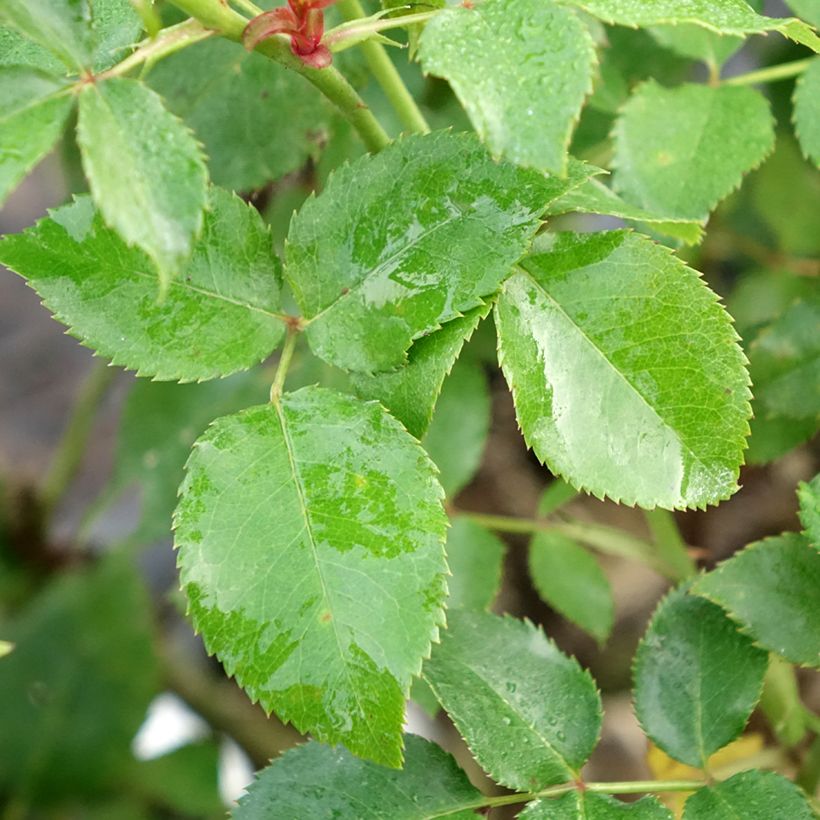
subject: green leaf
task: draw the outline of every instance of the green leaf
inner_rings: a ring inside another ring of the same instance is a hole
[[[220,39],[212,39],[183,50],[162,61],[150,74],[149,82],[163,97],[171,111],[181,117],[203,143],[213,181],[228,188],[245,191],[256,189],[301,167],[326,142],[332,111],[322,96],[296,73],[261,55],[250,53],[240,45]]]
[[[597,560],[583,547],[560,533],[552,532],[542,532],[533,537],[529,551],[529,571],[534,585],[540,597],[549,605],[592,636],[601,644],[607,640],[614,622],[614,602],[610,585]]]
[[[334,172],[322,194],[308,200],[291,222],[286,253],[286,275],[307,321],[307,337],[315,353],[331,363],[352,370],[372,372],[402,365],[411,342],[482,303],[482,298],[495,292],[512,265],[523,255],[540,224],[539,217],[548,201],[589,176],[586,165],[576,163],[577,180],[548,178],[536,172],[494,162],[473,135],[439,132],[429,135],[403,138],[375,156],[366,156]]]
[[[578,792],[570,792],[555,799],[544,799],[531,802],[519,816],[520,820],[672,820],[673,814],[655,798],[648,796],[634,803],[626,803],[606,795]]]
[[[749,347],[750,369],[758,414],[765,417],[783,417],[793,419],[820,419],[820,335],[817,331],[820,326],[820,298],[807,297],[796,301],[777,319],[757,335]]]
[[[651,213],[626,202],[612,190],[597,180],[591,179],[551,203],[548,209],[547,214],[561,214],[571,212],[602,214],[632,221],[647,223],[660,232],[681,238],[687,244],[698,244],[703,236],[703,230],[698,221]]]
[[[601,704],[594,682],[575,660],[562,654],[541,631],[528,622],[482,613],[455,610],[449,613],[447,629],[424,669],[424,676],[484,770],[501,785],[528,792],[574,779],[597,743],[601,722]]]
[[[638,235],[618,231],[593,234],[556,234],[552,250],[527,258],[520,269],[506,282],[496,308],[500,361],[515,402],[519,424],[529,445],[554,474],[595,495],[647,507],[704,507],[734,493],[748,425],[748,378],[730,319],[698,275],[665,249]]]
[[[692,591],[724,607],[730,616],[761,645],[793,662],[820,668],[820,553],[802,536],[792,532],[754,543],[699,580]]]
[[[197,384],[179,384],[140,380],[133,385],[123,408],[115,457],[114,471],[107,492],[107,500],[112,500],[129,486],[138,486],[140,493],[140,516],[136,530],[129,537],[129,541],[147,543],[170,537],[172,515],[177,502],[177,490],[184,477],[184,467],[194,441],[204,432],[208,424],[221,415],[237,412],[266,398],[269,386],[255,374],[240,374],[234,377]]]
[[[64,74],[66,70],[64,65],[48,51],[13,29],[0,26],[0,66],[29,66],[58,76]]]
[[[704,767],[709,757],[740,735],[760,696],[769,655],[754,646],[749,638],[739,633],[732,622],[717,605],[688,593],[685,585],[671,592],[662,602],[654,614],[635,656],[635,710],[643,729],[656,745],[672,757],[691,766]]]
[[[593,41],[583,21],[573,11],[539,0],[485,0],[480,4],[450,8],[436,15],[426,26],[421,38],[419,55],[424,71],[447,79],[467,112],[476,130],[495,155],[501,155],[518,164],[558,173],[565,171],[570,138],[585,98],[591,91],[596,58]]]
[[[51,150],[62,132],[73,105],[72,97],[59,93],[65,91],[65,84],[57,78],[38,69],[21,66],[0,67],[0,205],[39,160]]]
[[[792,820],[812,820],[815,816],[804,797],[796,785],[775,772],[751,770],[737,774],[725,781],[700,789],[686,801],[683,820],[759,820],[771,820],[776,817]]]
[[[312,741],[287,752],[262,771],[232,814],[233,820],[270,820],[274,818],[345,818],[407,820],[424,820],[445,815],[453,820],[466,820],[477,815],[460,807],[480,805],[481,797],[451,756],[434,744],[409,734],[406,738],[406,760],[404,770],[393,771],[356,758],[342,748],[333,749]]]
[[[448,497],[453,498],[472,480],[480,465],[483,455],[490,423],[491,409],[487,380],[482,368],[478,363],[466,360],[458,361],[444,384],[433,418],[422,443],[439,470],[441,483]]]
[[[800,504],[799,516],[804,529],[804,533],[810,544],[820,549],[820,473],[809,482],[801,482],[798,486],[798,497]]]
[[[0,260],[26,278],[58,320],[69,326],[69,332],[114,363],[158,379],[187,381],[208,379],[246,369],[267,357],[283,338],[285,328],[279,311],[280,263],[271,250],[269,233],[255,210],[224,190],[213,189],[205,226],[192,257],[161,303],[157,301],[156,278],[146,257],[139,249],[129,248],[119,236],[104,225],[88,197],[80,197],[21,234],[6,237],[0,244]]]
[[[405,697],[443,621],[446,566],[443,547],[446,521],[432,463],[414,439],[378,405],[315,387],[284,395],[280,405],[259,406],[216,421],[194,447],[175,516],[181,583],[190,601],[190,615],[209,648],[255,701],[323,741],[344,743],[355,754],[394,767],[401,765],[401,731]]]
[[[152,646],[149,598],[135,571],[122,555],[111,555],[87,572],[64,574],[48,586],[13,620],[3,624],[4,635],[16,642],[15,650],[0,662],[0,723],[3,727],[3,741],[0,745],[0,791],[43,802],[71,795],[95,795],[132,764],[130,745],[159,682]]]
[[[820,26],[820,0],[786,0],[787,5],[798,15],[816,27]]]
[[[446,608],[453,609],[485,610],[490,608],[500,589],[502,577],[502,566],[505,550],[503,542],[495,535],[466,517],[457,517],[452,522],[447,536],[446,549],[448,562],[452,576],[448,579],[449,595]]]
[[[816,165],[820,168],[820,58],[815,58],[810,66],[798,80],[794,91],[794,114],[795,130],[804,154]]]
[[[378,399],[388,411],[405,425],[410,433],[418,438],[422,437],[430,424],[436,404],[446,378],[461,353],[463,347],[493,306],[489,302],[469,311],[462,317],[449,321],[439,330],[420,339],[410,348],[407,365],[394,371],[379,372],[374,374],[356,373],[352,375],[352,383],[358,395],[364,399]]]
[[[83,167],[93,195],[105,219],[128,243],[143,249],[159,268],[161,281],[164,288],[189,255],[203,224],[203,210],[207,202],[207,174],[200,148],[186,127],[165,109],[159,96],[138,81],[115,78],[87,85],[80,95],[77,139],[82,151]]]
[[[126,57],[133,46],[139,41],[143,28],[141,19],[131,0],[89,0],[91,9],[91,27],[94,46],[93,57],[93,70],[98,73],[108,68]]]
[[[758,166],[774,148],[774,124],[767,100],[752,88],[690,84],[668,89],[650,80],[638,87],[623,109],[615,127],[614,185],[627,201],[659,216],[705,221],[715,206],[739,185],[744,174]]]
[[[768,31],[777,31],[817,50],[820,41],[809,26],[792,18],[771,18],[757,14],[744,0],[688,0],[684,4],[679,0],[559,0],[564,3],[581,8],[608,23],[634,27],[642,27],[667,24],[675,25],[690,23],[726,35],[764,34]]]
[[[820,429],[820,419],[805,419],[797,420],[779,417],[762,417],[758,416],[750,422],[751,434],[746,458],[747,464],[762,465],[775,460],[812,438]]]

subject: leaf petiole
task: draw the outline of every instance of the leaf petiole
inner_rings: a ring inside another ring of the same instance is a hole
[[[292,359],[299,331],[295,324],[289,324],[288,330],[284,345],[277,368],[270,392],[270,401],[275,404],[278,404]]]

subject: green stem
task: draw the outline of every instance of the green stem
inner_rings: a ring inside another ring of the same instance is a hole
[[[516,534],[534,534],[540,532],[557,532],[605,553],[641,562],[649,565],[671,580],[677,580],[677,571],[658,556],[654,545],[632,536],[620,529],[578,521],[550,521],[538,519],[529,519],[456,510],[454,514],[464,516],[494,531]]]
[[[682,537],[673,512],[657,508],[653,510],[646,510],[644,514],[654,542],[658,549],[658,554],[665,563],[676,570],[678,580],[682,580],[695,574],[697,570],[696,564],[689,554],[687,545]]]
[[[404,83],[399,73],[382,44],[372,40],[365,40],[360,45],[370,69],[407,130],[424,134],[430,133],[430,127]],[[359,0],[341,0],[338,4],[339,11],[346,20],[356,20],[365,17],[366,13]]]
[[[107,362],[97,361],[82,387],[74,405],[68,425],[65,430],[41,489],[41,500],[43,512],[43,520],[46,525],[57,503],[65,492],[81,463],[94,422],[97,409],[111,382],[117,374],[117,370],[109,366]]]
[[[764,685],[760,701],[760,707],[780,743],[790,748],[798,744],[806,734],[805,708],[801,702],[794,667],[775,653],[769,655],[769,664],[764,680]]]
[[[270,391],[270,401],[273,403],[278,403],[292,359],[299,331],[295,327],[289,326],[284,346],[279,361],[275,376]]]
[[[812,62],[813,58],[808,58],[764,68],[736,76],[722,81],[722,85],[750,85],[786,79],[796,76],[804,72]]]
[[[377,152],[390,143],[389,137],[356,91],[335,67],[316,69],[307,66],[291,52],[287,37],[275,36],[260,43],[256,51],[301,74],[332,102],[359,133],[368,150]],[[172,0],[173,4],[208,28],[229,39],[240,43],[248,20],[218,0]]]
[[[97,75],[97,79],[106,79],[111,77],[122,76],[138,65],[148,62],[155,62],[188,46],[212,36],[214,32],[206,28],[199,21],[191,19],[162,30],[155,38],[144,41],[132,54],[108,70]]]
[[[803,708],[803,718],[806,724],[813,733],[820,737],[820,717],[810,710],[804,707]]]

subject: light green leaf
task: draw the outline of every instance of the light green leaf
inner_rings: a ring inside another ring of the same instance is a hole
[[[14,619],[3,623],[4,634],[16,643],[15,651],[0,662],[0,723],[4,739],[0,746],[0,791],[44,802],[69,795],[98,795],[100,789],[116,780],[132,762],[131,743],[159,683],[152,643],[150,616],[151,604],[135,570],[121,554],[106,557],[90,571],[63,574],[50,584]]]
[[[179,384],[140,380],[133,385],[123,408],[115,457],[114,471],[107,492],[108,500],[113,500],[127,487],[136,485],[140,492],[140,518],[136,529],[129,537],[129,541],[147,543],[170,537],[172,515],[177,502],[177,490],[184,476],[184,466],[194,442],[214,419],[266,400],[269,386],[254,373],[197,384]]]
[[[705,221],[718,202],[738,187],[744,174],[758,166],[774,148],[774,124],[767,100],[752,88],[690,84],[667,89],[650,80],[638,87],[623,109],[615,127],[614,187],[627,201],[659,216]]]
[[[820,26],[820,0],[786,0],[787,5],[798,15],[816,27]]]
[[[820,553],[802,536],[792,532],[753,543],[695,583],[693,591],[724,607],[730,616],[761,645],[793,662],[820,668]]]
[[[777,31],[817,50],[820,41],[809,26],[793,18],[770,18],[758,14],[743,0],[653,0],[560,0],[560,2],[581,8],[606,22],[633,27],[641,27],[668,24],[674,25],[689,23],[726,35],[762,34],[771,31]]]
[[[0,66],[27,66],[38,69],[57,76],[65,74],[66,69],[62,62],[45,49],[33,41],[27,38],[14,29],[0,26]]]
[[[771,820],[776,817],[792,820],[813,820],[815,815],[797,786],[776,772],[751,770],[737,774],[725,781],[701,789],[686,800],[683,820],[759,820]]]
[[[820,299],[807,297],[796,301],[777,319],[757,335],[749,347],[750,368],[758,415],[768,418],[820,419]]]
[[[406,738],[406,760],[404,770],[393,771],[356,758],[342,748],[333,749],[312,741],[287,752],[260,773],[232,814],[233,820],[271,820],[275,818],[355,818],[362,820],[385,818],[392,820],[425,820],[446,815],[453,820],[465,820],[476,816],[471,810],[460,807],[480,805],[481,797],[451,756],[434,744],[409,734]]]
[[[138,81],[115,78],[86,86],[80,95],[77,139],[82,151],[83,167],[93,195],[105,219],[128,243],[144,250],[158,266],[164,289],[190,254],[203,223],[203,210],[207,202],[207,172],[199,146],[184,125],[165,109],[159,96]]]
[[[609,796],[594,793],[570,792],[556,799],[544,799],[531,802],[519,816],[519,820],[673,820],[673,814],[655,798],[648,796],[634,803],[626,803]]]
[[[332,111],[322,96],[297,74],[260,55],[250,53],[240,45],[221,39],[212,39],[183,50],[162,61],[150,74],[149,82],[163,97],[171,111],[181,117],[203,143],[213,181],[228,188],[244,191],[256,189],[301,167],[327,140]]]
[[[65,84],[57,78],[38,69],[21,66],[0,67],[0,205],[38,161],[51,150],[62,132],[73,104],[72,97],[59,93],[65,90]]]
[[[704,767],[710,756],[740,735],[760,696],[769,654],[756,648],[749,638],[739,633],[730,619],[715,604],[689,594],[684,585],[670,593],[658,607],[635,655],[635,710],[643,729],[656,745],[672,757],[691,766]]]
[[[601,644],[606,641],[611,631],[614,619],[614,603],[609,583],[596,558],[583,547],[560,533],[552,532],[543,532],[536,535],[531,542],[529,552],[529,569],[533,583],[541,598],[558,612],[590,634]]]
[[[424,71],[447,79],[467,112],[476,130],[495,155],[501,155],[518,164],[558,173],[565,172],[569,142],[585,98],[591,91],[596,58],[593,41],[584,23],[574,11],[538,0],[485,0],[479,4],[450,8],[436,15],[426,26],[421,38],[419,55]]]
[[[0,244],[0,261],[26,278],[58,320],[69,326],[71,334],[113,362],[157,379],[187,381],[208,379],[246,369],[268,356],[285,333],[279,310],[280,264],[271,249],[269,233],[255,210],[224,190],[213,189],[205,227],[192,256],[162,302],[157,301],[156,277],[146,256],[139,249],[129,248],[119,236],[104,225],[88,196],[79,198],[21,234],[6,237]]]
[[[598,180],[591,179],[551,203],[547,210],[547,214],[559,214],[572,212],[601,214],[652,225],[659,232],[678,237],[688,244],[700,243],[704,231],[698,221],[665,216],[650,212],[626,202],[617,194]]]
[[[489,391],[486,376],[478,363],[466,360],[458,361],[444,384],[432,421],[422,442],[425,448],[440,471],[440,480],[448,498],[454,498],[472,479],[480,466],[489,429],[491,412]]]
[[[91,29],[91,10],[87,0],[0,0],[0,22],[13,27],[59,57],[68,67],[79,70],[90,67],[92,62],[93,39]]]
[[[424,669],[424,676],[484,770],[499,783],[515,790],[531,791],[575,779],[597,743],[601,720],[601,704],[594,682],[575,660],[562,654],[541,631],[528,622],[478,612],[452,611],[448,617],[448,628]]]
[[[400,766],[404,701],[443,619],[446,566],[443,547],[446,523],[433,465],[414,439],[378,405],[315,387],[284,395],[280,405],[259,406],[216,421],[193,448],[175,517],[181,583],[189,598],[191,618],[206,644],[255,701],[322,741],[343,742],[355,754],[394,767]]]
[[[491,606],[500,589],[502,577],[502,566],[505,550],[503,542],[495,535],[466,517],[458,517],[453,520],[447,536],[446,549],[448,562],[452,576],[448,579],[449,595],[447,603],[448,609],[486,610]]]
[[[93,57],[93,70],[99,73],[125,58],[133,47],[139,41],[143,28],[141,19],[131,0],[90,0],[91,12],[91,25],[94,48]]]
[[[728,497],[734,492],[748,426],[748,378],[730,319],[698,275],[665,249],[638,235],[620,231],[591,234],[557,234],[551,250],[525,259],[523,266],[506,282],[496,308],[500,362],[513,394],[519,423],[528,444],[551,471],[580,489],[630,504],[670,508],[701,507]]]
[[[811,65],[797,81],[794,94],[794,114],[795,130],[804,154],[816,165],[820,168],[820,57],[813,60]]]
[[[291,223],[286,252],[286,275],[307,321],[307,337],[316,355],[347,369],[370,372],[401,366],[413,341],[482,303],[482,298],[494,293],[514,263],[523,255],[540,224],[539,217],[548,202],[588,176],[587,165],[575,164],[578,180],[549,178],[536,172],[494,162],[474,135],[441,132],[402,139],[375,156],[366,156],[334,172],[322,194],[307,201]]]
[[[493,306],[489,302],[467,312],[464,317],[451,320],[439,330],[420,339],[410,348],[407,365],[394,371],[386,371],[373,374],[355,373],[352,377],[352,383],[358,395],[364,399],[378,399],[388,411],[405,425],[410,433],[418,438],[422,437],[430,424],[436,404],[447,376],[461,353],[463,347]]]
[[[820,549],[820,473],[809,482],[801,482],[798,486],[798,497],[800,504],[800,519],[804,529],[804,533],[810,544]]]

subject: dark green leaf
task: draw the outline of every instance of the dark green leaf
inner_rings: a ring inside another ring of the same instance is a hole
[[[801,482],[798,487],[798,496],[800,504],[800,519],[804,529],[804,533],[809,542],[815,547],[820,548],[820,473],[809,482]]]
[[[708,598],[721,606],[761,645],[796,663],[820,668],[820,553],[802,536],[791,532],[754,543],[699,580],[692,591]]]
[[[491,606],[501,586],[502,566],[505,549],[504,544],[495,535],[466,517],[458,517],[453,520],[447,536],[446,549],[448,562],[452,575],[448,580],[449,594],[447,609],[487,610]]]
[[[488,303],[471,310],[463,317],[451,320],[439,330],[420,339],[410,348],[407,365],[397,370],[371,374],[357,373],[352,376],[352,382],[357,393],[362,398],[379,400],[391,414],[402,422],[411,434],[418,438],[422,437],[430,424],[438,398],[445,380],[462,351],[463,346],[469,339],[482,319],[486,317],[492,306]]]
[[[260,55],[250,53],[240,45],[216,38],[184,50],[161,62],[151,73],[149,83],[163,96],[171,110],[185,120],[204,145],[214,183],[236,190],[252,190],[301,167],[327,140],[332,111],[319,93],[297,74]]]
[[[191,615],[207,646],[254,699],[300,729],[328,742],[344,742],[353,753],[394,767],[400,765],[404,701],[443,619],[445,582],[443,494],[430,461],[414,439],[379,406],[313,386],[284,396],[279,405],[260,406],[216,421],[193,448],[174,521],[182,585],[189,599]]]
[[[593,41],[583,21],[571,10],[538,0],[486,0],[479,4],[450,8],[437,15],[427,24],[421,38],[419,56],[425,71],[447,79],[467,112],[476,130],[495,155],[501,155],[518,164],[559,173],[565,171],[570,138],[585,98],[592,91],[592,77],[596,59]]]
[[[0,663],[0,723],[4,740],[0,744],[0,791],[17,794],[26,802],[35,798],[40,802],[71,795],[94,794],[114,781],[132,761],[130,745],[159,682],[151,642],[150,601],[135,572],[121,554],[103,559],[92,571],[64,575],[46,588],[18,617],[3,626],[3,635],[15,641],[15,650]]]
[[[406,738],[406,762],[403,770],[395,771],[357,759],[342,748],[335,749],[312,742],[287,752],[261,773],[232,815],[235,820],[296,820],[319,820],[323,818],[355,818],[359,820],[423,820],[445,816],[454,820],[466,820],[475,816],[473,812],[460,807],[480,805],[481,795],[470,783],[453,758],[431,742],[408,734]]]
[[[447,629],[424,669],[424,675],[469,746],[477,761],[499,784],[528,792],[573,779],[597,743],[601,720],[601,703],[592,678],[571,658],[564,655],[533,624],[488,614],[455,610],[449,613]]]
[[[115,363],[159,379],[187,381],[208,379],[246,369],[269,355],[285,334],[279,312],[281,265],[272,251],[269,233],[255,210],[224,190],[213,189],[204,229],[194,253],[162,302],[157,301],[157,284],[148,259],[139,249],[129,248],[115,232],[105,226],[87,196],[61,208],[22,234],[6,237],[0,245],[0,260],[26,278],[58,320],[69,326],[71,334]]]
[[[144,250],[157,264],[164,287],[190,254],[203,224],[203,210],[207,201],[207,173],[200,147],[185,126],[165,109],[160,97],[141,83],[131,79],[116,78],[87,85],[80,95],[77,138],[82,151],[83,166],[94,197],[105,219],[128,243]]]
[[[529,569],[534,586],[543,600],[569,620],[575,623],[591,635],[600,643],[605,642],[611,631],[614,619],[614,603],[609,583],[598,562],[586,549],[560,533],[544,532],[533,537],[529,552]]]
[[[774,147],[773,119],[767,102],[760,93],[747,87],[713,86],[689,83],[669,90],[649,80],[636,90],[622,111],[615,129],[614,187],[630,202],[658,216],[705,221],[714,207],[740,184],[743,175],[760,164]]]
[[[609,796],[592,793],[570,792],[556,799],[543,799],[530,803],[519,816],[520,820],[672,820],[673,814],[655,798],[647,796],[634,803],[626,803]]]
[[[61,134],[73,104],[72,98],[64,93],[65,84],[57,78],[38,69],[21,66],[0,67],[0,205],[37,162],[50,151]]]
[[[717,605],[687,593],[685,585],[670,593],[657,609],[635,656],[635,710],[643,729],[656,745],[672,757],[692,766],[704,768],[710,756],[740,735],[760,696],[768,655],[754,646],[749,638],[739,633],[733,623]]]
[[[325,360],[351,370],[371,372],[401,366],[413,341],[482,303],[482,298],[494,293],[514,263],[523,255],[540,224],[539,217],[548,202],[591,174],[582,163],[573,164],[574,178],[556,179],[510,165],[495,163],[473,135],[441,133],[404,138],[377,155],[364,157],[335,171],[322,195],[308,200],[291,223],[287,247],[286,275],[308,323],[307,336],[314,351]]]
[[[440,471],[440,481],[448,497],[453,498],[472,480],[480,465],[490,424],[490,399],[486,377],[480,365],[467,359],[457,362],[443,386],[432,421],[423,440],[423,444]]]
[[[812,820],[815,816],[799,789],[791,782],[777,773],[757,770],[751,770],[737,774],[725,781],[700,789],[686,801],[683,820],[770,820],[777,818],[792,820]]]
[[[543,462],[577,488],[628,503],[649,507],[704,507],[734,493],[748,426],[748,376],[730,319],[700,277],[665,249],[640,236],[621,231],[592,234],[558,234],[550,251],[527,258],[505,285],[495,311],[501,363],[515,401],[518,420],[527,442]]]
[[[812,438],[820,429],[820,420],[810,419],[771,418],[758,416],[750,422],[751,433],[746,459],[747,463],[754,465],[766,464],[779,458],[796,447]]]

